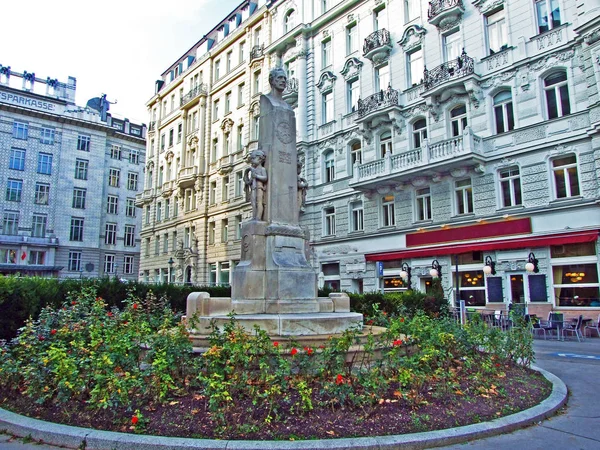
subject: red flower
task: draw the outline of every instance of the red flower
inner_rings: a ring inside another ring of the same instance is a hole
[[[77,302],[76,301],[72,301],[71,304],[72,306],[73,304],[73,306],[77,304]]]
[[[313,349],[309,347],[304,347],[304,351],[310,356],[313,352]]]
[[[139,422],[139,417],[134,415],[131,420],[131,422],[134,426],[135,425]]]
[[[40,336],[42,335],[38,336],[39,341],[44,341],[45,340],[44,336]]]
[[[338,374],[336,378],[336,384],[339,385],[344,383],[344,380],[342,375],[340,374]]]
[[[132,305],[133,309],[137,309],[138,307],[137,303],[135,303]]]
[[[398,346],[402,345],[403,341],[399,339],[393,341],[393,346]]]
[[[101,297],[97,297],[96,300],[98,302],[102,301],[102,298]]]
[[[296,355],[298,352],[299,351],[295,348],[292,348],[290,352],[292,356]]]
[[[373,320],[369,320],[365,323],[368,325],[373,325],[374,321]]]
[[[404,318],[400,318],[400,322],[404,322],[406,320]]]
[[[500,363],[496,363],[495,365],[496,367],[500,367],[502,365]]]
[[[107,312],[108,317],[113,317],[113,313],[109,311],[108,314]]]
[[[276,347],[280,346],[279,345],[279,344],[276,340],[274,343],[273,341],[273,346]]]
[[[50,333],[52,335],[56,334],[57,332],[57,330],[56,329],[52,329]]]
[[[320,345],[319,348],[321,349],[325,349],[325,345]]]

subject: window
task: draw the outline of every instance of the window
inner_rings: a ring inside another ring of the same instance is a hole
[[[138,185],[138,174],[134,172],[128,172],[127,187],[128,191],[129,190],[137,191]]]
[[[160,152],[162,152],[165,150],[166,144],[166,135],[163,133],[160,138]]]
[[[47,215],[34,214],[32,218],[32,237],[45,237],[46,232],[47,220]]]
[[[238,97],[237,106],[240,107],[243,105],[244,105],[244,93],[245,85],[246,84],[242,83],[238,86]]]
[[[150,205],[146,205],[145,214],[145,221],[146,225],[149,225],[151,221],[151,207]]]
[[[331,91],[322,95],[322,123],[325,124],[333,120],[334,113],[333,94]]]
[[[159,201],[156,205],[156,221],[158,222],[162,221],[162,203],[160,202]]]
[[[79,251],[69,251],[68,264],[68,269],[69,271],[80,272],[82,271],[82,264],[81,266],[82,259],[81,261],[82,253]]]
[[[105,254],[104,257],[104,273],[109,274],[116,273],[115,255],[111,254]]]
[[[165,198],[165,220],[169,219],[170,217],[170,207],[171,201],[168,197],[166,200]]]
[[[385,22],[386,13],[385,6],[380,7],[380,8],[373,12],[373,26],[374,31],[377,31],[385,27],[386,23]]]
[[[375,87],[376,91],[381,91],[387,89],[390,85],[390,81],[389,66],[387,63],[382,65],[375,69]]]
[[[87,160],[80,159],[76,159],[75,166],[75,179],[87,180],[88,176],[88,169],[89,161]]]
[[[321,46],[322,66],[320,67],[324,68],[328,66],[332,63],[331,54],[331,39],[327,39],[329,40],[322,41]]]
[[[235,175],[235,197],[240,197],[244,192],[244,188],[245,184],[243,178],[243,173],[242,171],[238,171]]]
[[[548,118],[551,119],[570,114],[570,105],[566,71],[560,71],[548,75],[544,80],[544,86]]]
[[[43,153],[39,152],[38,156],[37,173],[50,175],[52,170],[52,166],[53,154]]]
[[[351,164],[350,170],[352,171],[354,170],[354,166],[362,164],[362,153],[361,144],[360,142],[356,142],[351,145],[350,150],[350,166]]]
[[[363,231],[364,227],[364,212],[363,205],[362,201],[356,201],[351,203],[350,204],[350,231],[352,232]]]
[[[209,203],[212,205],[216,204],[216,185],[217,185],[216,181],[211,181],[209,187]]]
[[[53,128],[43,127],[41,128],[40,137],[40,142],[43,144],[47,144],[52,145],[54,144],[55,136],[55,129]]]
[[[172,128],[170,128],[168,132],[168,141],[169,147],[172,147],[174,143],[174,129]]]
[[[0,263],[7,264],[17,264],[17,254],[19,250],[18,248],[13,248],[9,249],[0,249]]]
[[[259,70],[253,73],[253,94],[256,95],[260,93],[261,91],[262,84],[261,75],[261,71]]]
[[[407,54],[407,73],[408,79],[407,88],[421,84],[423,82],[424,72],[424,67],[423,52],[421,48],[417,50]]]
[[[254,139],[257,140],[259,137],[259,128],[260,116],[258,115],[253,115],[252,118],[252,134]]]
[[[214,287],[217,283],[217,267],[216,263],[212,263],[208,265],[209,271],[209,285]]]
[[[228,51],[226,55],[226,72],[229,73],[232,69],[232,51]]]
[[[25,160],[26,150],[13,148],[11,150],[9,161],[9,169],[23,171],[25,166]]]
[[[42,251],[30,251],[29,254],[28,264],[31,265],[44,265],[45,261],[45,256],[46,252]]]
[[[561,25],[560,9],[558,0],[536,0],[536,15],[538,28],[538,32],[542,33]]]
[[[558,199],[571,197],[580,195],[576,155],[568,155],[552,160],[552,168],[554,176],[555,196]]]
[[[500,180],[500,184],[502,207],[510,207],[520,205],[522,204],[522,198],[520,178],[520,172],[518,167],[513,167],[501,171],[499,175]]]
[[[217,161],[218,147],[218,140],[216,137],[214,140],[213,138],[211,149],[210,161],[211,163],[215,163]]]
[[[194,193],[193,189],[186,189],[184,193],[185,199],[185,210],[186,212],[190,211],[194,209],[195,203],[193,200]]]
[[[466,179],[455,182],[456,214],[466,214],[473,213],[473,197],[471,181],[470,179]]]
[[[323,232],[324,236],[330,236],[335,235],[336,230],[335,227],[335,208],[329,207],[324,209],[324,225]]]
[[[328,4],[328,0],[321,0],[322,13],[324,13],[328,10],[329,6]]]
[[[236,240],[240,240],[242,237],[242,217],[241,215],[237,215],[235,218],[235,231],[236,233],[235,238]]]
[[[358,27],[356,23],[353,23],[346,28],[346,51],[347,55],[348,55],[358,50]]]
[[[379,136],[380,152],[381,158],[384,158],[388,152],[391,156],[392,152],[392,136],[390,131],[385,131]]]
[[[50,184],[36,183],[35,188],[35,192],[34,203],[42,205],[48,205],[49,199]]]
[[[71,217],[70,234],[70,241],[83,241],[84,220],[85,219],[81,218]]]
[[[416,217],[417,221],[424,221],[432,219],[431,204],[431,195],[430,188],[428,187],[426,188],[418,189],[415,191],[416,207]]]
[[[231,112],[231,91],[230,91],[225,94],[225,114],[227,114]]]
[[[90,150],[90,145],[91,137],[88,135],[78,135],[77,148],[77,150],[89,152]]]
[[[136,212],[135,199],[133,198],[127,198],[126,200],[126,204],[125,215],[128,217],[136,217]]]
[[[507,48],[508,42],[506,18],[504,9],[501,9],[485,17],[488,45],[488,49],[490,55],[503,50]]]
[[[128,247],[134,247],[135,245],[135,226],[133,225],[125,225],[124,230],[124,245]]]
[[[412,21],[414,19],[420,16],[420,0],[404,0],[405,6],[406,22]]]
[[[146,238],[145,243],[145,248],[144,253],[145,251],[145,256],[150,256],[151,239],[150,238]]]
[[[219,80],[220,76],[220,60],[214,62],[214,80],[217,81]]]
[[[382,210],[381,222],[383,227],[395,226],[395,211],[394,196],[390,195],[382,198],[381,202]]]
[[[219,116],[219,100],[215,100],[213,103],[213,121],[218,120]]]
[[[221,242],[223,242],[224,243],[228,241],[228,230],[229,224],[228,219],[223,219],[221,222]]]
[[[109,169],[109,186],[115,187],[119,188],[120,176],[120,171],[121,170],[113,168]]]
[[[292,30],[295,26],[295,10],[291,10],[286,13],[286,14],[284,18],[284,25],[283,34],[287,33]]]
[[[245,41],[241,41],[239,45],[239,59],[240,63],[244,62],[246,59],[246,43]]]
[[[424,119],[418,119],[413,125],[413,148],[420,148],[427,137],[427,121]]]
[[[121,160],[121,146],[115,145],[111,145],[110,151],[110,155],[111,159]]]
[[[110,214],[118,214],[118,196],[108,195],[107,200],[107,213]]]
[[[81,209],[85,209],[86,196],[86,192],[87,190],[83,188],[74,188],[73,190],[72,205],[73,208]]]
[[[324,282],[325,280],[324,286],[329,289],[333,291],[340,291],[340,266],[339,262],[331,262],[327,263],[321,263],[321,271],[325,277]]]
[[[7,181],[6,201],[10,201],[19,202],[21,201],[23,181],[22,180],[12,179],[9,178]]]
[[[163,252],[164,254],[168,253],[169,249],[169,235],[168,233],[164,233],[163,236]]]
[[[498,134],[508,131],[514,130],[514,119],[512,97],[510,91],[502,91],[493,97],[494,109],[494,116],[496,132]]]
[[[18,139],[26,140],[28,137],[28,123],[24,122],[13,121],[13,126],[13,133],[12,131],[13,138]]]
[[[107,223],[105,227],[105,244],[108,245],[115,245],[116,243],[117,224],[115,223]]]
[[[132,255],[124,255],[123,260],[123,273],[126,274],[133,274],[134,272],[134,256]]]
[[[224,202],[229,200],[230,179],[229,176],[224,176],[222,179],[222,197],[221,201]]]
[[[360,88],[358,79],[354,79],[346,83],[347,89],[347,96],[346,94],[347,102],[347,113],[351,113],[355,111],[357,107],[357,103],[360,96]]]
[[[244,149],[243,129],[243,124],[242,124],[237,127],[237,136],[238,150],[240,151]]]
[[[8,235],[18,235],[19,212],[15,212],[5,211],[3,221],[3,234]]]
[[[485,278],[482,270],[465,270],[463,269],[458,271],[458,276],[455,270],[452,271],[452,280],[453,286],[456,290],[456,282],[458,278],[460,286],[460,297],[465,300],[465,304],[468,306],[485,306],[486,302],[485,293]]]
[[[219,263],[219,284],[222,286],[228,286],[230,281],[230,263],[228,262],[223,262]]]
[[[463,47],[462,42],[459,30],[450,33],[443,36],[443,42],[444,58],[445,62],[456,60],[460,55]]]
[[[214,244],[215,242],[215,223],[214,221],[209,223],[208,232],[208,243],[210,244]]]
[[[139,150],[135,149],[131,149],[129,153],[129,163],[132,164],[139,164]],[[182,126],[182,125],[180,123],[179,128],[181,134]],[[181,135],[179,135],[179,142],[181,139]]]
[[[467,126],[466,105],[462,104],[454,107],[450,112],[451,127],[452,137],[462,136],[464,130]]]
[[[230,132],[226,132],[225,134],[224,132],[223,147],[223,156],[226,156],[230,154],[231,150],[231,134]]]
[[[335,180],[335,169],[334,152],[331,150],[324,154],[324,175],[325,173],[324,180],[326,184]]]

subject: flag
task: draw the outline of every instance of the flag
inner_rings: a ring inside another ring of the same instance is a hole
[[[26,252],[23,252],[21,256],[21,260],[25,260],[27,256]]]

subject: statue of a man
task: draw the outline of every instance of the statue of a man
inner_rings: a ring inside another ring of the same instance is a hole
[[[286,73],[284,69],[280,67],[271,70],[269,74],[269,79],[268,79],[271,91],[263,97],[269,99],[273,106],[282,107],[286,109],[292,109],[289,105],[282,97],[283,92],[287,85],[287,77]]]
[[[265,153],[259,149],[253,151],[249,157],[249,162],[251,166],[245,170],[244,177],[246,196],[246,200],[251,202],[253,216],[253,220],[263,220],[265,197],[265,187],[267,180],[267,171],[263,165],[266,158]]]

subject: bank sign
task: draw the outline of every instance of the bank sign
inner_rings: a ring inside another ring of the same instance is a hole
[[[24,107],[32,108],[34,109],[52,113],[58,113],[59,105],[42,100],[32,98],[10,92],[0,91],[0,102],[2,102]]]

